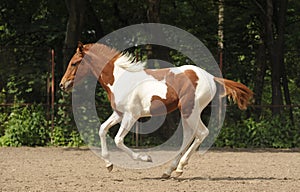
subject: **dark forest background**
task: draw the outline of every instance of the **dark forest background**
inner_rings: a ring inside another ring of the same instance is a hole
[[[58,85],[70,58],[74,52],[79,40],[85,43],[95,42],[105,35],[118,29],[129,25],[141,23],[163,23],[178,27],[191,33],[205,44],[219,63],[224,77],[244,83],[255,92],[254,102],[247,111],[240,112],[235,105],[228,103],[225,123],[214,146],[221,147],[300,147],[300,72],[299,68],[300,60],[300,0],[221,0],[191,1],[179,0],[126,0],[122,1],[112,0],[2,0],[0,7],[0,145],[8,146],[33,145],[82,145],[83,143],[74,123],[70,104],[72,98],[59,90]],[[166,121],[160,130],[150,135],[140,135],[139,145],[153,145],[160,142],[169,137],[177,123],[178,111],[167,117]],[[180,65],[185,64],[179,56],[174,57],[163,47],[147,46],[147,51],[140,53],[149,58],[162,58]],[[103,122],[111,112],[108,102],[100,86],[97,93],[100,122]],[[54,50],[55,70],[55,106],[51,108],[51,50]],[[130,145],[136,145],[133,135],[128,135],[126,142]]]

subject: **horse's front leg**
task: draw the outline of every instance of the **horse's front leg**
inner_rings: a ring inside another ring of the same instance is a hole
[[[109,155],[107,147],[106,136],[107,133],[110,128],[118,123],[122,120],[122,116],[118,114],[118,113],[114,111],[110,117],[100,126],[99,133],[100,138],[101,142],[102,156],[106,164],[108,171],[112,171],[113,167],[113,165],[109,160]]]
[[[124,140],[125,136],[127,135],[131,128],[137,120],[137,118],[133,117],[131,114],[125,113],[123,118],[121,124],[120,128],[116,136],[115,135],[115,140],[116,146],[122,150],[135,160],[138,160],[148,162],[152,162],[151,156],[147,155],[136,153],[126,146],[125,147]]]

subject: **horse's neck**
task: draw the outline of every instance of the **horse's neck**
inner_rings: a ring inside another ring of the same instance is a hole
[[[93,70],[92,68],[92,70],[94,74],[98,79],[99,83],[103,86],[106,86],[113,85],[113,84],[120,75],[118,75],[122,73],[122,69],[114,64],[115,60],[117,59],[119,55],[117,55],[108,61],[106,61],[104,65],[101,62],[99,65],[95,65]]]
[[[88,63],[87,64],[91,66],[91,71],[96,78],[100,81],[103,81],[99,83],[110,83],[112,77],[113,78],[114,63],[116,59],[120,56],[120,52],[114,49],[110,48],[105,45],[99,44],[94,44],[92,48],[90,49],[85,57],[86,58]]]

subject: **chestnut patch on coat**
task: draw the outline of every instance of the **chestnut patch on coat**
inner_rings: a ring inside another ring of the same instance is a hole
[[[169,68],[165,68],[161,69],[146,69],[144,70],[147,74],[152,76],[159,81],[161,81],[166,78],[167,75],[169,74],[170,70]]]
[[[151,103],[150,111],[151,115],[162,115],[162,114],[166,108],[167,112],[171,112],[179,108],[182,114],[182,118],[188,118],[192,112],[195,102],[195,90],[197,85],[198,77],[196,73],[192,70],[186,70],[180,73],[174,74],[170,69],[152,70],[149,69],[144,71],[151,76],[160,81],[165,80],[167,87],[167,91],[166,100],[154,94],[151,99],[152,105]],[[153,102],[157,100],[161,102]]]
[[[113,85],[114,81],[115,81],[113,73],[114,71],[114,63],[120,56],[120,54],[119,54],[115,56],[103,67],[103,68],[101,72],[101,76],[100,77],[104,84],[109,85],[107,84]]]
[[[109,85],[113,85],[114,81],[115,81],[113,73],[114,71],[114,62],[119,58],[121,54],[117,54],[119,55],[114,56],[104,67],[98,80],[107,93],[108,94],[108,98],[111,104],[111,106],[115,111],[116,109],[116,107],[114,95],[113,93],[108,86]]]

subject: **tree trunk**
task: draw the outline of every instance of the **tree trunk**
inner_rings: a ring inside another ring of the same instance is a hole
[[[291,101],[290,94],[288,86],[288,81],[285,67],[283,64],[282,75],[283,75],[282,80],[283,87],[285,100],[287,106],[288,104],[289,108],[289,117],[291,121],[292,124],[294,124],[293,111],[292,107],[291,106],[292,102]]]
[[[81,37],[82,29],[83,31],[85,13],[88,1],[86,0],[65,0],[65,2],[69,15],[66,32],[65,40],[64,44],[63,57],[64,68],[65,68],[69,61],[71,56],[74,54],[74,50],[76,49],[77,44]]]
[[[279,41],[278,39],[274,41],[274,29],[275,27],[273,21],[274,13],[273,11],[274,9],[272,0],[266,0],[266,23],[265,21],[266,34],[267,46],[269,54],[271,66],[272,89],[272,114],[275,115],[279,115],[281,110],[280,111],[280,107],[283,103],[282,93],[281,86],[282,69],[281,65],[283,64],[281,58],[280,54],[282,54],[283,50],[283,39]]]
[[[224,32],[223,28],[224,18],[224,0],[219,0],[218,13],[218,40],[219,56],[219,66],[222,73],[223,63],[223,57],[224,43],[223,45],[224,37]]]
[[[260,116],[261,112],[261,108],[259,108],[259,107],[262,103],[262,96],[264,84],[264,80],[266,73],[267,66],[266,63],[266,48],[264,44],[262,42],[259,46],[257,53],[256,60],[257,67],[255,83],[254,82],[255,104],[258,108],[255,109],[256,115],[258,117]]]
[[[284,43],[285,23],[286,20],[285,20],[287,8],[287,5],[288,1],[286,0],[282,0],[277,3],[279,3],[278,5],[279,9],[277,9],[278,11],[278,18],[277,27],[278,35],[277,42],[279,62],[281,63],[282,87],[283,86],[284,93],[285,103],[290,106],[291,104],[290,94],[288,86],[288,81],[285,67],[284,62]],[[293,108],[289,107],[289,113],[291,122],[293,123],[293,114],[292,109]]]
[[[160,16],[159,18],[160,12],[160,0],[148,0],[149,6],[148,4],[147,16],[148,22],[153,23],[159,23],[160,21]]]
[[[219,67],[222,74],[223,71],[223,67],[224,59],[223,61],[224,45],[224,4],[224,0],[219,0],[218,3],[218,42],[219,60]],[[218,115],[217,122],[215,122],[217,126],[215,127],[219,127],[219,125],[222,120],[222,115],[224,112],[224,110],[225,106],[222,106],[224,98],[220,97],[219,98],[216,102],[216,104],[218,107]],[[217,95],[222,93],[219,92],[225,91],[222,86],[217,85],[218,87],[218,91]]]

